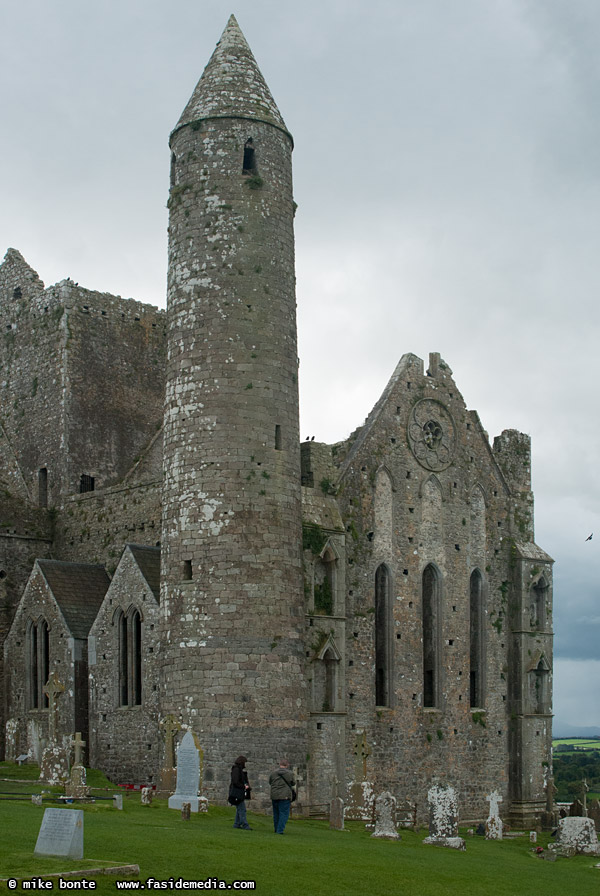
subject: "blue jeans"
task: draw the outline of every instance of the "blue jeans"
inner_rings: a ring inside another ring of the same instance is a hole
[[[291,802],[289,799],[282,799],[278,800],[272,800],[274,829],[275,833],[279,834],[283,834],[287,822],[290,814]]]
[[[236,806],[236,814],[234,824],[234,828],[241,828],[248,829],[249,827],[247,820],[246,811],[246,806],[245,800]]]

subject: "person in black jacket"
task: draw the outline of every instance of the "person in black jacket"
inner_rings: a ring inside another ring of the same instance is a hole
[[[233,827],[246,830],[251,829],[247,821],[245,800],[250,799],[251,792],[245,767],[247,760],[246,756],[240,755],[235,761],[231,770],[231,779],[229,801],[232,805],[236,805],[236,814]]]

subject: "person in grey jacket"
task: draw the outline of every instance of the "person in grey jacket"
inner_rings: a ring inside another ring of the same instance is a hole
[[[291,804],[293,796],[293,789],[296,783],[293,774],[289,768],[289,762],[285,759],[281,759],[279,763],[279,767],[271,773],[269,779],[271,801],[272,799],[274,830],[276,834],[283,834],[290,812]]]

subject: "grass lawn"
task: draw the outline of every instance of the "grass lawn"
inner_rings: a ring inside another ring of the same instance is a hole
[[[349,822],[346,831],[330,831],[326,821],[291,818],[283,838],[273,835],[271,818],[249,812],[252,832],[233,830],[233,809],[211,807],[207,815],[193,815],[189,822],[182,822],[179,812],[167,808],[166,801],[156,799],[151,807],[142,807],[138,793],[125,798],[123,811],[114,810],[110,802],[84,806],[84,861],[32,856],[44,811],[27,800],[0,801],[0,877],[31,877],[62,870],[118,864],[139,864],[140,878],[205,880],[214,876],[229,883],[235,880],[256,880],[255,892],[264,896],[380,896],[398,892],[405,896],[437,896],[475,894],[483,896],[552,896],[572,892],[585,896],[600,893],[600,858],[578,857],[547,862],[534,856],[527,836],[515,840],[487,841],[480,837],[467,837],[466,853],[421,844],[426,832],[403,831],[401,842],[374,840],[361,822]],[[97,877],[97,892],[115,894],[115,877]],[[13,783],[11,788],[31,791],[33,786]],[[7,782],[0,782],[0,791],[8,791]],[[6,884],[0,884],[0,892],[9,892]]]

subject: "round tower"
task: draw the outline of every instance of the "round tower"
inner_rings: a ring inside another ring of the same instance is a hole
[[[161,714],[172,715],[197,734],[205,755],[204,787],[208,797],[225,798],[231,763],[239,753],[249,757],[254,784],[263,783],[274,760],[285,754],[293,765],[303,765],[306,757],[306,692],[303,645],[304,601],[301,562],[301,513],[292,181],[291,160],[293,141],[233,15],[171,137],[171,185],[169,203],[168,348],[164,438],[164,487],[161,586]]]

